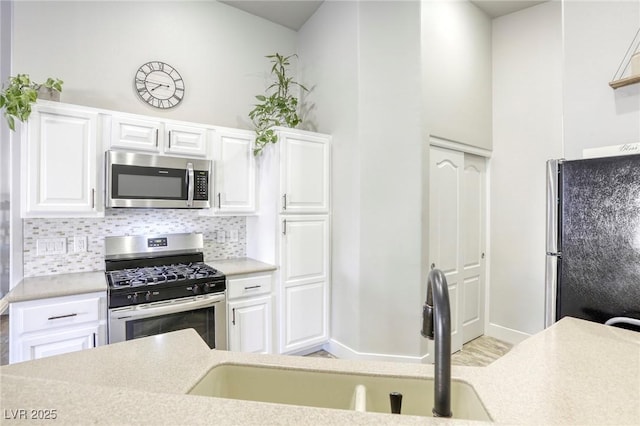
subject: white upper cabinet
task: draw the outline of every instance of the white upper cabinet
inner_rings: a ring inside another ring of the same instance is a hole
[[[329,137],[323,135],[306,132],[281,130],[278,131],[280,148],[280,177],[281,213],[329,213],[329,184],[330,178]]]
[[[216,213],[252,214],[256,212],[256,183],[255,158],[253,151],[255,133],[251,131],[223,128],[216,128],[214,140],[213,155],[215,166],[214,194],[213,199],[215,206],[212,210]]]
[[[128,116],[121,116],[115,115],[111,117],[111,129],[110,148],[115,149],[128,149],[156,153],[160,153],[160,142],[162,123],[159,121],[139,119]]]
[[[130,114],[114,113],[106,118],[111,123],[105,127],[111,130],[105,137],[109,140],[109,149],[126,150],[181,156],[206,157],[208,153],[208,142],[213,131],[206,126],[167,120],[162,120],[151,117],[139,116]]]
[[[184,155],[189,155],[201,157],[207,156],[207,143],[209,130],[205,128],[174,123],[166,123],[165,128],[165,134],[167,138],[165,145],[165,152],[169,154]]]
[[[95,110],[56,103],[40,102],[34,106],[33,111],[26,125],[22,127],[22,217],[76,216],[85,217],[99,216],[103,214],[103,199],[99,196],[101,189],[102,151],[98,136],[99,114]]]

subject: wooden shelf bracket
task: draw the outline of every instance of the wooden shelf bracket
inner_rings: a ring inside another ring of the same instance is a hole
[[[639,57],[634,59],[634,55],[640,55],[639,49],[640,45],[640,29],[639,27],[620,64],[609,85],[614,89],[640,82],[640,65],[637,70],[635,64],[632,64],[631,69],[631,73],[627,74],[627,70],[632,62],[632,59],[640,61]]]

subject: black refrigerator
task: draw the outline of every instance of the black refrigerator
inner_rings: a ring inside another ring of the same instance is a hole
[[[640,155],[621,156],[574,160],[551,160],[547,162],[547,214],[546,257],[545,326],[549,326],[564,317],[569,316],[640,331]]]

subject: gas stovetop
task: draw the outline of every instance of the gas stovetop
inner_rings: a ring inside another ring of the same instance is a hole
[[[191,281],[203,278],[214,277],[218,274],[217,270],[202,262],[194,262],[186,264],[176,264],[156,266],[129,268],[107,272],[108,281],[110,286],[115,288],[126,287],[134,287],[176,282],[177,281]]]
[[[203,243],[202,234],[168,234],[159,236],[108,237],[104,240],[107,256],[105,261],[106,277],[108,282],[109,308],[128,306],[191,297],[203,297],[208,294],[224,292],[226,288],[226,278],[224,274],[203,262]]]

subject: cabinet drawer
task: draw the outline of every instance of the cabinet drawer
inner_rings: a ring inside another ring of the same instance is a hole
[[[231,278],[227,280],[227,286],[228,284],[227,293],[228,299],[231,299],[269,293],[271,292],[272,282],[272,274],[264,275],[236,278]]]
[[[95,296],[85,297],[73,296],[69,297],[45,299],[19,303],[14,311],[17,317],[16,320],[22,325],[21,333],[50,329],[58,327],[80,324],[93,321],[98,323],[104,315],[100,313],[102,309],[106,309],[101,302],[104,298],[96,294]]]

